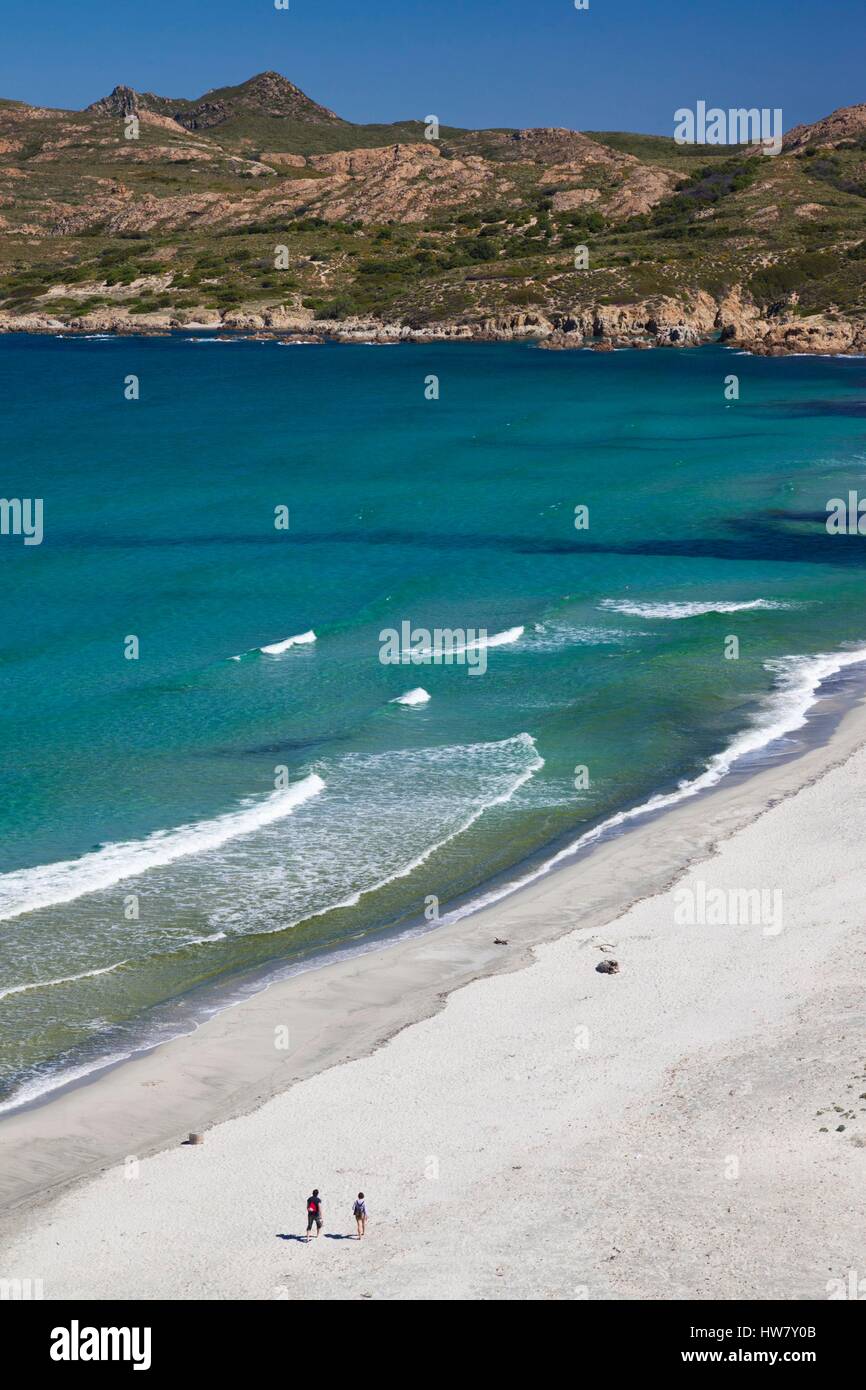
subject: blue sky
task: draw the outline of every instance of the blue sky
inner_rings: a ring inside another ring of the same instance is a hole
[[[194,96],[266,69],[277,69],[314,97],[350,120],[371,122],[436,114],[444,123],[469,126],[546,125],[672,133],[674,109],[705,99],[709,105],[782,107],[785,127],[825,115],[833,108],[866,100],[866,4],[861,0],[593,0],[587,11],[576,11],[573,0],[290,0],[289,11],[277,11],[272,0],[77,0],[40,5],[30,0],[4,0],[0,46],[0,96],[74,109],[87,104],[120,83],[170,96]]]

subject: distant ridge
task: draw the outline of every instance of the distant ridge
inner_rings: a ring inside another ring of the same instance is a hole
[[[238,85],[214,89],[195,99],[163,97],[152,93],[140,93],[126,85],[117,85],[111,93],[88,106],[86,110],[93,114],[123,116],[145,111],[171,118],[188,130],[202,130],[218,126],[232,119],[252,116],[285,119],[312,124],[346,124],[334,112],[315,102],[290,81],[275,71],[265,71]]]

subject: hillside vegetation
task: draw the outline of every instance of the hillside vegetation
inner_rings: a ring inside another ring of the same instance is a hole
[[[866,316],[866,106],[845,108],[815,125],[790,131],[778,158],[745,147],[683,146],[664,136],[551,129],[469,131],[442,126],[435,140],[422,120],[360,126],[342,120],[274,72],[194,99],[170,99],[121,87],[80,113],[0,101],[0,326],[135,329],[203,324],[302,330],[361,322],[417,334],[534,333],[561,345],[641,335],[669,342],[694,341],[712,330],[777,351],[801,346],[807,327],[819,351],[858,347]]]

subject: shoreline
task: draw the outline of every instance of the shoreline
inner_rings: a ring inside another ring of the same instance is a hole
[[[439,330],[416,329],[402,322],[373,321],[360,325],[348,320],[274,327],[264,323],[239,324],[198,322],[191,324],[163,323],[70,325],[60,321],[18,327],[0,314],[0,337],[37,337],[68,340],[127,340],[131,338],[189,338],[202,333],[217,335],[212,341],[253,341],[277,343],[284,346],[305,345],[393,346],[455,344],[523,344],[547,351],[608,353],[620,351],[681,350],[717,346],[748,356],[856,359],[866,356],[866,337],[862,337],[862,326],[852,321],[850,339],[844,342],[823,322],[812,324],[807,320],[775,327],[765,322],[766,334],[740,337],[722,328],[698,330],[683,322],[654,333],[645,330],[588,336],[548,325],[543,330],[537,323],[524,327],[510,325],[506,319],[476,323],[444,323]]]
[[[19,1118],[29,1127],[31,1178],[57,1179],[59,1154],[90,1158],[102,1174],[32,1197],[3,1217],[3,1276],[43,1279],[46,1299],[742,1299],[825,1299],[857,1268],[866,1234],[861,1198],[866,1134],[866,1064],[862,1035],[864,946],[856,905],[866,859],[860,828],[866,807],[866,712],[862,700],[846,712],[831,740],[673,810],[470,921],[272,990],[201,1030],[185,1049],[170,1044],[55,1105]],[[744,922],[680,924],[671,884],[783,887],[784,930]],[[325,1241],[302,1244],[302,1203],[313,1182],[325,1193]],[[94,1104],[121,1152],[96,1164],[82,1109]],[[228,1065],[240,1068],[235,1118],[204,1113]],[[373,1218],[363,1245],[347,1239],[351,1196],[362,1186]],[[139,1145],[143,1109],[176,1125],[168,1144]],[[274,1027],[290,1026],[294,1051],[274,1065]],[[252,1075],[270,1052],[272,1095],[256,1095]],[[179,1142],[190,1128],[207,1128],[202,1147]],[[614,978],[596,969],[611,954],[622,963]],[[505,933],[508,949],[492,945],[492,930]]]
[[[437,932],[491,908],[593,853],[598,847],[688,801],[701,798],[732,781],[757,775],[766,764],[799,759],[808,749],[831,737],[846,709],[866,698],[866,645],[800,658],[802,681],[792,686],[775,685],[748,721],[719,752],[710,755],[700,772],[680,778],[665,790],[647,793],[644,799],[597,819],[582,830],[575,826],[459,896],[434,923],[419,915],[402,924],[388,923],[364,935],[358,945],[351,945],[352,938],[315,949],[309,954],[218,978],[156,1008],[176,1007],[186,1009],[186,1017],[168,1037],[160,1037],[151,1017],[151,1040],[141,1040],[127,1051],[79,1060],[44,1076],[45,1085],[31,1094],[28,1082],[0,1102],[0,1147],[5,1119],[49,1104],[162,1047],[187,1039],[219,1014],[242,1005],[259,994],[305,975]],[[855,688],[844,697],[831,688],[849,679]],[[793,696],[792,708],[785,702]]]
[[[824,690],[823,680],[808,711],[805,747],[767,755],[761,766],[730,771],[714,785],[642,816],[580,853],[564,853],[564,862],[465,917],[370,946],[325,955],[221,1009],[191,1031],[73,1079],[0,1117],[0,1147],[4,1152],[0,1210],[18,1220],[132,1153],[139,1158],[165,1150],[186,1134],[252,1113],[271,1099],[342,1062],[374,1054],[405,1029],[440,1013],[451,994],[478,980],[522,970],[535,959],[535,948],[574,932],[590,932],[662,892],[734,834],[850,758],[866,741],[866,690],[861,679],[846,696]],[[290,1050],[275,1050],[274,1029],[289,1027]],[[579,919],[563,906],[564,900],[582,902]],[[816,724],[825,726],[817,742],[807,740]],[[507,948],[493,944],[500,934],[509,942]]]

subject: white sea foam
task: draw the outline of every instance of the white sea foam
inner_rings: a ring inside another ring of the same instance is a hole
[[[517,642],[524,634],[525,630],[524,626],[517,626],[491,636],[479,637],[463,644],[454,644],[450,649],[453,653],[457,653],[488,648],[493,648]],[[432,655],[435,651],[435,647],[421,650],[416,655],[423,656]]]
[[[391,700],[389,703],[405,706],[416,706],[427,703],[431,698],[430,694],[422,688],[418,687],[407,692],[401,696]]]
[[[513,643],[519,641],[524,634],[525,629],[524,626],[517,626],[485,639],[480,639],[470,646],[487,647],[497,647]]]
[[[762,599],[740,602],[733,601],[691,602],[635,602],[627,600],[604,599],[598,606],[602,609],[649,619],[660,619],[679,620],[711,613],[724,614],[750,610],[781,610],[791,608],[790,604]]]
[[[253,840],[230,844],[206,865],[185,860],[187,885],[180,884],[181,868],[174,870],[176,901],[183,903],[192,891],[211,928],[226,930],[232,937],[287,932],[312,918],[355,903],[360,897],[405,874],[486,812],[510,797],[541,764],[532,738],[526,734],[497,741],[398,749],[377,753],[349,753],[326,759],[316,767],[328,785],[325,793],[303,809],[286,827],[269,827]],[[416,710],[401,717],[419,717]]]
[[[79,897],[106,889],[122,881],[173,862],[183,857],[212,850],[290,815],[300,806],[324,789],[325,783],[317,774],[311,774],[299,782],[260,799],[248,799],[236,810],[208,820],[156,832],[141,840],[109,844],[80,858],[14,871],[0,876],[0,922],[39,909],[73,901]]]
[[[112,965],[94,969],[70,976],[32,982],[0,990],[0,999],[26,992],[48,988],[114,972],[129,962],[121,961]]]
[[[228,660],[240,662],[244,656],[249,656],[259,653],[270,655],[279,655],[296,646],[307,645],[317,642],[317,636],[314,631],[310,630],[278,642],[251,649],[244,653],[230,656]]]
[[[259,649],[262,653],[270,655],[279,655],[295,646],[314,643],[317,639],[315,631],[310,631],[290,637],[279,642],[263,646]]]
[[[635,636],[644,635],[639,633],[628,633],[624,630],[575,624],[549,620],[535,625],[530,639],[533,651],[551,652],[575,646],[588,645],[614,645],[629,641]]]
[[[658,794],[603,820],[533,870],[481,895],[442,915],[442,922],[454,922],[495,903],[544,876],[563,862],[635,820],[661,812],[718,784],[737,763],[803,727],[823,681],[849,666],[866,662],[866,645],[853,651],[826,653],[815,656],[792,656],[766,663],[776,678],[776,686],[759,713],[720,753],[716,753],[699,776],[681,781],[673,791]],[[545,765],[530,734],[519,734],[497,746],[522,745],[532,754],[530,764],[515,772],[505,790],[477,806],[448,834],[442,836],[403,865],[338,901],[333,899],[301,921],[343,908],[351,908],[364,897],[408,876],[466,831],[487,811],[510,800]],[[273,930],[285,930],[285,922]]]
[[[737,762],[803,727],[822,683],[847,667],[866,662],[866,646],[852,650],[806,656],[791,656],[766,662],[764,667],[777,676],[775,689],[761,712],[725,749],[711,758],[704,771],[694,778],[682,780],[674,791],[656,795],[635,807],[616,813],[563,848],[533,871],[479,897],[443,916],[442,922],[457,921],[500,900],[548,873],[564,861],[631,821],[666,809],[719,783]]]
[[[514,796],[544,765],[544,759],[537,751],[534,737],[524,732],[496,745],[477,745],[477,747],[504,748],[510,745],[524,748],[532,757],[525,767],[516,773],[504,791],[481,802],[475,806],[470,814],[448,834],[428,846],[412,859],[369,886],[359,889],[338,902],[331,903],[301,920],[308,921],[336,910],[354,906],[363,898],[398,880],[407,877],[424,864],[435,854],[470,829],[482,816],[493,808],[510,802]],[[282,926],[274,930],[285,930]]]

